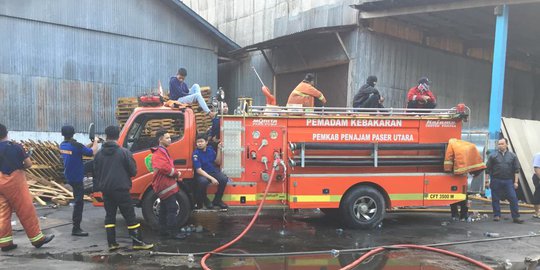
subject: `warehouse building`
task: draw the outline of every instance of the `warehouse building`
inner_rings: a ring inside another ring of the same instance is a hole
[[[59,130],[63,124],[70,123],[76,127],[77,132],[84,132],[90,122],[95,122],[99,131],[116,122],[114,112],[118,97],[135,96],[157,89],[160,80],[167,89],[170,76],[174,75],[179,67],[186,67],[188,71],[187,82],[210,86],[216,90],[218,83],[218,62],[228,58],[227,52],[239,49],[237,45],[181,2],[177,0],[162,0],[158,1],[142,0],[97,1],[93,0],[71,1],[67,0],[49,1],[0,1],[0,35],[4,38],[0,48],[0,121],[13,131],[11,137],[16,137],[59,140]]]

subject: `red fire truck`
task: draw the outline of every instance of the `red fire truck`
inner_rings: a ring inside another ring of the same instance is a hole
[[[281,107],[248,106],[243,108],[240,115],[224,115],[221,119],[221,136],[223,143],[223,154],[222,171],[233,180],[228,183],[223,200],[229,205],[235,207],[258,205],[270,179],[272,167],[276,169],[266,202],[267,207],[283,207],[293,209],[320,208],[325,214],[334,215],[351,228],[372,228],[381,222],[387,209],[394,207],[447,205],[465,199],[467,188],[466,177],[443,172],[444,155],[448,140],[461,137],[462,122],[468,116],[462,105],[452,109],[408,112],[404,109],[385,109],[357,111],[350,108],[313,108],[309,110]],[[157,224],[159,200],[151,188],[152,175],[145,167],[144,160],[156,142],[153,137],[158,128],[167,128],[172,135],[172,143],[169,149],[175,165],[182,173],[181,191],[176,195],[179,206],[178,219],[183,225],[192,213],[191,179],[194,174],[191,157],[195,146],[196,124],[194,112],[188,108],[161,107],[139,107],[133,112],[121,132],[119,143],[133,152],[138,168],[137,176],[133,178],[132,197],[142,209],[145,220],[153,225]],[[96,194],[97,204],[101,201],[100,195]],[[277,159],[286,161],[275,165]]]

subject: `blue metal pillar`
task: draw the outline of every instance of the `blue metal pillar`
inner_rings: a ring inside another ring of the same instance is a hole
[[[506,52],[507,48],[508,22],[509,11],[507,5],[497,7],[496,29],[495,33],[494,50],[492,71],[491,94],[489,116],[489,145],[488,149],[496,149],[496,145],[500,135],[503,100],[505,76]]]

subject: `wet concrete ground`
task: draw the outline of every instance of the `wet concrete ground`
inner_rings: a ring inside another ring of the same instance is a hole
[[[336,221],[317,211],[306,210],[297,212],[278,210],[269,210],[264,212],[250,232],[228,252],[241,253],[262,253],[328,251],[320,255],[265,257],[250,258],[214,256],[209,260],[209,266],[214,269],[338,269],[359,257],[361,253],[333,253],[329,250],[355,249],[396,244],[424,244],[485,239],[484,232],[492,232],[507,236],[540,234],[540,219],[533,219],[530,214],[522,215],[527,223],[520,225],[512,223],[509,214],[502,215],[508,219],[493,223],[490,218],[469,223],[450,220],[449,214],[417,213],[389,213],[380,228],[364,231],[344,228]],[[71,207],[49,208],[38,209],[44,231],[55,234],[56,238],[49,244],[40,249],[32,248],[23,231],[17,231],[14,236],[19,248],[13,251],[0,254],[0,268],[19,269],[198,269],[201,256],[195,254],[211,250],[229,241],[242,231],[251,218],[253,211],[233,209],[227,212],[204,212],[195,214],[190,223],[204,226],[204,232],[192,233],[185,241],[165,240],[146,227],[144,241],[156,243],[155,251],[166,252],[195,253],[194,262],[189,261],[188,256],[158,256],[142,251],[132,251],[124,221],[119,214],[117,225],[117,238],[123,248],[119,252],[109,253],[106,249],[106,238],[103,226],[104,210],[87,204],[84,211],[83,228],[90,233],[90,237],[71,237]],[[540,237],[529,237],[512,240],[445,246],[441,248],[479,260],[495,268],[503,269],[503,263],[508,259],[512,264],[512,269],[526,269],[524,262],[526,257],[535,259],[540,257]],[[476,269],[472,265],[443,255],[415,250],[394,250],[371,258],[358,269]],[[529,269],[536,269],[536,265],[529,265]]]

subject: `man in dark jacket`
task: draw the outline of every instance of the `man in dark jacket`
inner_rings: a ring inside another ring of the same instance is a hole
[[[503,138],[498,141],[498,151],[490,155],[487,162],[486,179],[485,185],[491,187],[492,195],[493,221],[499,221],[501,216],[500,199],[507,198],[510,204],[511,215],[514,223],[522,224],[524,221],[520,219],[517,195],[515,190],[519,187],[519,183],[520,165],[516,155],[508,150],[508,142],[506,138]],[[486,180],[489,175],[490,181]]]
[[[103,195],[104,205],[106,211],[105,224],[107,235],[108,246],[110,251],[118,249],[119,245],[116,241],[116,236],[115,229],[117,208],[118,207],[128,226],[129,234],[133,241],[133,249],[138,250],[147,250],[153,248],[153,244],[147,244],[143,242],[142,236],[141,225],[137,222],[135,213],[129,190],[130,190],[132,185],[131,178],[135,176],[137,172],[136,163],[131,153],[126,149],[119,146],[117,142],[120,130],[117,126],[109,126],[105,129],[106,137],[106,141],[102,146],[101,150],[95,155],[94,162],[94,191],[101,191]]]
[[[353,103],[353,108],[384,108],[383,104],[384,98],[380,95],[379,91],[375,87],[377,81],[377,77],[372,75],[367,78],[366,83],[359,89],[358,93],[354,96]]]

